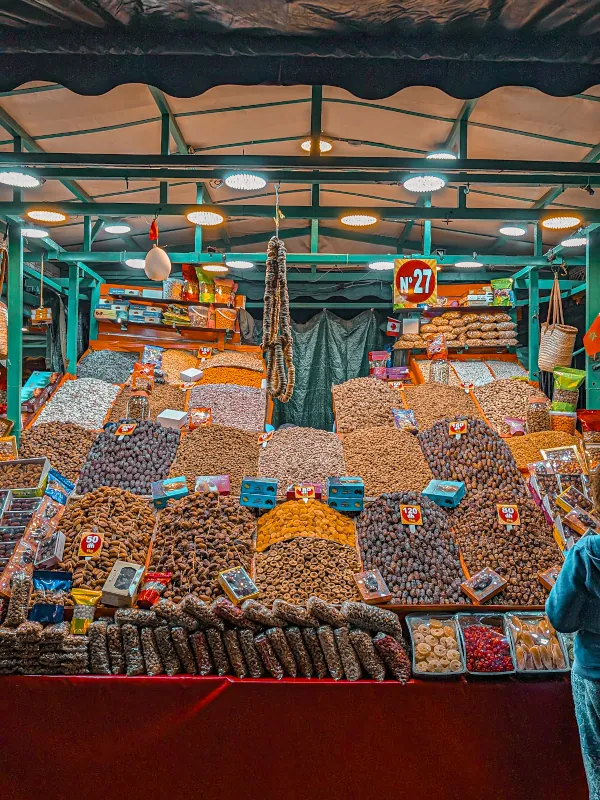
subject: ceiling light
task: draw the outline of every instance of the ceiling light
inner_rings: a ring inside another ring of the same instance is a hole
[[[562,247],[571,248],[584,246],[588,244],[588,238],[584,236],[573,236],[563,240],[560,244]]]
[[[202,226],[214,226],[224,222],[224,216],[218,212],[203,210],[195,210],[189,212],[186,216],[188,220],[194,224]]]
[[[394,267],[394,261],[375,261],[368,264],[368,269],[376,271],[383,271],[392,270]]]
[[[261,189],[265,187],[267,183],[265,179],[258,175],[247,173],[236,173],[226,177],[224,183],[230,188],[240,190],[248,191]]]
[[[439,150],[428,154],[425,159],[432,160],[457,160],[457,155],[451,151],[443,150]]]
[[[131,232],[131,227],[128,223],[122,222],[116,222],[108,224],[104,227],[104,231],[114,234],[125,234]]]
[[[523,236],[526,232],[526,228],[522,226],[518,225],[505,225],[499,228],[499,232],[505,236],[512,237],[518,237]]]
[[[474,259],[472,260],[468,260],[456,262],[454,266],[459,269],[476,269],[482,267],[483,263]]]
[[[229,259],[225,263],[229,268],[246,270],[254,268],[254,263],[249,261],[239,260],[235,260]]]
[[[565,214],[561,215],[555,215],[544,218],[541,223],[544,228],[556,230],[561,230],[571,228],[578,226],[582,223],[582,218],[573,214]]]
[[[416,175],[408,178],[403,181],[404,188],[411,192],[420,193],[427,193],[439,190],[445,186],[445,180],[439,176],[433,175]]]
[[[29,238],[39,238],[39,239],[48,237],[49,233],[45,230],[40,228],[22,228],[21,233],[22,237]]]
[[[136,259],[132,258],[130,259],[126,259],[125,264],[131,268],[136,269],[145,269],[145,259]]]
[[[325,153],[331,151],[332,147],[332,144],[326,140],[320,139],[319,142],[319,149],[321,153]],[[311,139],[304,141],[301,145],[301,149],[309,153],[311,149]]]
[[[215,273],[227,273],[230,268],[223,263],[210,263],[208,264],[202,264],[201,267],[204,272]]]
[[[348,214],[341,217],[340,221],[344,224],[353,227],[363,227],[372,225],[378,222],[378,218],[372,215],[364,214]]]
[[[32,209],[26,212],[26,215],[29,219],[40,222],[54,223],[65,222],[67,219],[67,215],[62,212],[49,210],[36,209]]]
[[[0,173],[0,183],[17,188],[33,188],[41,186],[41,180],[36,175],[27,172],[2,170]]]

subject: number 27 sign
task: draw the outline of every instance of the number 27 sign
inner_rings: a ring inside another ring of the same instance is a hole
[[[400,307],[410,307],[427,301],[434,304],[437,296],[437,263],[435,259],[425,258],[421,259],[396,259],[394,267],[393,302],[395,308]]]

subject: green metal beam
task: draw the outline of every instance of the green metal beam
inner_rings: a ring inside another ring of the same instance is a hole
[[[98,322],[94,316],[94,312],[99,303],[101,291],[101,284],[96,282],[91,289],[90,298],[90,309],[89,332],[89,337],[90,341],[96,340],[98,336]]]
[[[67,374],[76,375],[77,367],[78,315],[79,317],[79,267],[75,264],[71,264],[69,268],[68,312],[67,321],[67,340],[66,344],[67,356]]]
[[[104,220],[98,219],[94,223],[91,234],[91,238],[92,244],[95,240],[102,229],[104,224]]]
[[[8,345],[7,372],[7,417],[14,423],[13,432],[19,442],[21,430],[21,399],[23,352],[23,242],[19,225],[11,221],[8,227]]]
[[[539,378],[539,372],[538,363],[540,334],[539,319],[540,298],[539,291],[539,273],[536,267],[530,267],[528,275],[528,304],[529,308],[528,317],[528,359],[529,381],[537,381]]]

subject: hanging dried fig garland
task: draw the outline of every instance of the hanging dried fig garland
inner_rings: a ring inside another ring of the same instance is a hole
[[[288,402],[293,394],[295,379],[295,369],[293,363],[293,342],[291,329],[287,280],[286,251],[283,241],[275,236],[270,239],[267,251],[262,347],[267,363],[267,387],[270,394],[282,402]]]

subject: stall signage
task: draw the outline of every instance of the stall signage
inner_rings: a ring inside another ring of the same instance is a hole
[[[294,487],[294,493],[295,499],[301,499],[306,500],[311,499],[315,499],[316,495],[315,486],[311,484],[296,484]]]
[[[84,532],[81,537],[78,553],[79,557],[99,558],[103,545],[104,534],[96,532]]]
[[[401,523],[410,526],[419,526],[423,525],[422,513],[420,505],[405,505],[401,504],[400,507]]]
[[[435,259],[396,259],[394,270],[393,299],[394,307],[402,307],[424,303],[437,295],[437,263]]]
[[[463,435],[467,433],[468,420],[460,420],[456,421],[449,421],[449,435],[454,436],[458,439]]]
[[[522,524],[521,523],[519,511],[517,505],[511,504],[497,504],[497,513],[500,524],[507,526],[509,531],[513,526]]]

